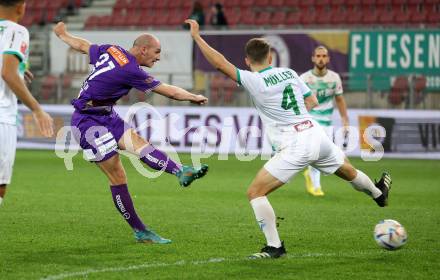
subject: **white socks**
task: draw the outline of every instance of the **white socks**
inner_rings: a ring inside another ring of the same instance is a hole
[[[357,169],[357,175],[354,180],[350,182],[351,184],[356,190],[361,191],[366,193],[374,198],[375,198],[379,197],[382,193],[374,184],[368,176],[361,171]]]
[[[311,179],[313,185],[315,189],[316,190],[320,188],[321,187],[320,182],[320,176],[321,174],[319,170],[311,166],[309,166],[309,175]]]
[[[268,247],[269,246],[278,248],[281,247],[281,242],[279,238],[278,232],[276,228],[276,219],[274,211],[266,196],[262,196],[254,199],[250,201],[250,203],[253,209],[258,223],[266,238]]]

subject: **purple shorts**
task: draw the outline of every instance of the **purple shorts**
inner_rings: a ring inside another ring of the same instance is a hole
[[[117,154],[118,142],[125,132],[132,127],[127,123],[113,110],[108,114],[99,115],[87,113],[82,113],[76,110],[71,117],[71,125],[78,128],[79,132],[73,133],[76,140],[80,145],[83,150],[85,159],[89,161],[98,162],[102,162],[110,158],[114,155]]]

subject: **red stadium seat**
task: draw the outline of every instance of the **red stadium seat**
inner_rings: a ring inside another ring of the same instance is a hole
[[[363,11],[362,22],[364,24],[370,25],[373,24],[377,23],[379,16],[375,9],[371,7],[365,7]]]
[[[250,8],[252,5],[253,7],[254,1],[255,0],[241,0],[240,2],[240,6],[243,8]]]
[[[376,0],[376,5],[381,6],[390,6],[392,3],[392,1],[390,0]]]
[[[400,76],[395,79],[395,80],[391,88],[391,90],[388,97],[388,100],[391,105],[397,106],[401,104],[405,99],[408,93],[409,89],[408,80],[406,76]]]
[[[259,13],[258,13],[255,20],[255,24],[258,25],[268,25],[270,24],[271,14],[270,12],[264,11]]]
[[[169,13],[165,12],[163,12],[161,13],[156,15],[155,17],[155,21],[152,23],[157,26],[162,26],[167,25],[167,24],[169,20]]]
[[[275,26],[280,25],[281,25],[285,24],[286,20],[286,12],[282,11],[278,11],[274,13],[273,13],[272,17],[270,21],[270,24]]]
[[[431,24],[434,24],[438,26],[440,22],[440,11],[429,11],[427,17],[427,22]]]
[[[174,26],[181,26],[186,18],[186,15],[181,13],[181,9],[176,9],[178,8],[171,10],[170,14],[168,18],[168,24]]]
[[[229,27],[230,26],[236,26],[238,23],[239,25],[240,17],[240,13],[238,10],[232,9],[225,9],[225,15],[227,19]]]
[[[290,8],[295,8],[299,7],[299,4],[300,0],[285,0],[284,3],[285,7]]]
[[[314,9],[308,8],[310,9],[302,10],[301,12],[300,23],[304,25],[312,25],[316,23],[316,20],[317,14]]]
[[[329,0],[315,0],[314,6],[315,5],[317,7],[325,7],[329,6],[331,1]]]
[[[394,16],[395,18],[394,12],[390,10],[384,9],[380,11],[378,19],[378,23],[384,24],[387,25],[393,24],[395,21]]]
[[[361,0],[346,0],[346,6],[351,7],[351,8],[355,6],[360,6],[361,4]]]
[[[331,23],[334,24],[340,25],[346,23],[347,19],[347,14],[346,10],[340,7],[337,10],[333,9],[333,13],[331,15]]]
[[[99,18],[98,25],[100,27],[104,27],[111,26],[112,21],[113,23],[113,18],[111,16],[105,15],[106,16],[102,16]]]
[[[143,10],[141,14],[140,20],[139,22],[139,26],[142,26],[147,27],[153,25],[154,19],[155,21],[155,16],[153,12],[149,10]]]
[[[346,23],[351,24],[361,24],[362,22],[362,20],[363,12],[355,6],[351,6],[353,7],[347,11],[346,16]]]
[[[300,20],[301,14],[300,12],[289,12],[286,17],[286,22],[285,20],[286,25],[298,25],[300,24]]]
[[[47,100],[55,96],[56,95],[57,83],[57,79],[55,76],[51,75],[48,75],[43,78],[43,79],[41,87],[41,97],[43,100]]]
[[[280,8],[284,6],[285,5],[284,0],[272,0],[271,3],[272,6],[276,8]]]
[[[315,4],[315,0],[301,0],[303,1],[299,1],[298,5],[300,5],[298,6],[304,9],[309,8],[313,8]]]
[[[45,21],[46,23],[50,23],[55,22],[56,17],[58,13],[58,10],[56,9],[48,9],[46,10]]]
[[[330,6],[321,6],[317,8],[316,13],[316,23],[319,24],[330,24],[332,23],[332,19],[336,10]]]
[[[156,1],[154,7],[156,9],[167,9],[168,5],[168,0],[159,0],[161,1]],[[174,0],[170,0],[172,1]],[[190,2],[189,0],[188,2]]]
[[[245,9],[247,10],[242,10],[240,18],[240,23],[247,25],[254,25],[255,23],[255,15],[254,11],[250,9]]]
[[[254,5],[254,6],[259,7],[266,7],[270,5],[270,1],[268,0],[255,0]]]
[[[130,26],[140,26],[141,24],[141,18],[142,14],[140,13],[136,13],[132,14],[128,14],[125,22],[125,25]]]
[[[20,24],[21,24],[28,27],[34,24],[34,15],[29,13],[27,14],[26,15],[26,16],[21,19]]]
[[[110,21],[110,25],[112,26],[121,27],[126,25],[126,17],[124,16],[121,16],[117,17],[112,17],[114,18]]]

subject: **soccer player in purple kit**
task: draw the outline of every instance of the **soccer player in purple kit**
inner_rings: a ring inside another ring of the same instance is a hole
[[[201,105],[206,104],[207,98],[201,95],[195,95],[181,88],[160,82],[143,70],[141,66],[151,67],[160,60],[161,46],[159,41],[155,36],[146,33],[139,36],[128,51],[116,45],[95,45],[84,39],[74,36],[67,32],[65,24],[61,22],[54,27],[54,33],[64,42],[75,50],[89,55],[90,61],[94,68],[83,84],[78,97],[72,101],[75,111],[72,116],[72,126],[77,127],[81,135],[76,135],[85,156],[89,160],[95,162],[98,166],[109,179],[112,196],[117,209],[134,231],[135,238],[138,242],[166,244],[172,240],[163,238],[144,225],[136,213],[127,186],[127,178],[117,150],[125,150],[138,156],[140,160],[150,167],[156,170],[162,170],[178,177],[180,185],[186,187],[193,181],[204,176],[208,170],[208,165],[203,165],[199,168],[188,166],[182,166],[174,161],[164,153],[139,136],[129,124],[123,121],[113,109],[115,102],[128,93],[130,89],[135,88],[146,93],[152,91],[172,99],[183,101],[188,101]]]

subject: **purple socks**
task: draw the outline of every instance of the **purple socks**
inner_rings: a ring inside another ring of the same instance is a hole
[[[181,170],[181,165],[175,162],[164,153],[156,148],[150,144],[142,149],[140,153],[140,160],[146,164],[150,167],[156,170],[163,170],[168,173],[176,175],[175,174]]]
[[[137,215],[130,195],[126,183],[121,185],[111,186],[111,190],[114,203],[117,209],[131,227],[136,231],[142,231],[146,229],[143,223]]]

